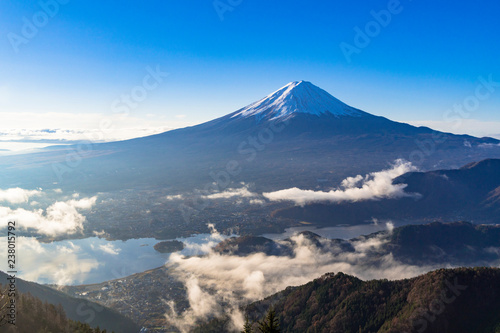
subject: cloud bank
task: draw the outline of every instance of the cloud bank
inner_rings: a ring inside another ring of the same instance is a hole
[[[39,190],[28,190],[17,187],[15,188],[11,188],[4,190],[0,189],[0,202],[7,202],[15,204],[24,203],[28,202],[31,197],[39,196],[43,193]]]
[[[425,126],[439,131],[457,134],[466,134],[478,137],[492,137],[500,139],[500,135],[498,133],[498,128],[500,128],[500,122],[496,121],[483,121],[475,119],[457,119],[452,121],[447,120],[437,121],[408,121],[409,124],[416,126]]]
[[[57,112],[0,112],[2,123],[0,123],[0,149],[8,149],[12,151],[41,148],[55,144],[63,144],[74,143],[83,141],[102,142],[118,141],[161,133],[172,129],[185,127],[195,124],[186,118],[168,117],[158,114],[148,114],[141,116],[118,114],[92,113],[84,111],[79,113]],[[0,100],[2,95],[0,86]],[[22,130],[18,127],[22,123]]]
[[[81,258],[84,254],[81,248],[70,241],[63,245],[49,246],[42,244],[34,237],[17,237],[17,245],[23,255],[19,257],[19,266],[22,267],[21,277],[26,280],[31,281],[43,281],[60,285],[71,284],[75,282],[82,282],[90,271],[97,269],[100,265],[97,259],[93,258]],[[4,237],[0,239],[0,246],[7,249],[7,239]],[[7,262],[6,253],[0,253],[0,261]]]
[[[402,160],[397,160],[394,164],[391,169],[371,173],[365,176],[349,177],[342,181],[341,188],[331,190],[327,192],[310,190],[303,190],[296,187],[267,193],[262,193],[264,197],[271,201],[291,201],[298,205],[303,205],[316,202],[330,202],[334,203],[345,202],[353,202],[367,200],[376,200],[388,198],[399,198],[403,197],[418,196],[414,194],[405,193],[406,184],[393,184],[393,179],[405,173],[412,171],[416,171],[416,169],[410,162],[406,162]]]
[[[165,315],[168,322],[174,325],[182,332],[190,332],[198,321],[229,314],[234,332],[242,329],[244,319],[239,307],[254,301],[259,300],[284,289],[288,286],[296,286],[304,284],[328,272],[342,272],[354,275],[362,279],[375,279],[381,278],[396,279],[413,277],[433,269],[432,267],[422,267],[407,265],[398,262],[390,255],[380,255],[376,260],[372,254],[376,254],[387,240],[387,236],[391,231],[393,226],[388,224],[388,231],[373,238],[361,237],[351,243],[354,248],[354,252],[347,252],[338,245],[331,245],[327,251],[318,248],[308,239],[302,235],[297,235],[291,238],[295,243],[294,256],[269,256],[262,253],[256,253],[244,257],[233,255],[222,255],[210,250],[206,256],[186,257],[179,254],[171,254],[170,263],[174,268],[178,278],[184,282],[187,291],[190,308],[178,313],[171,302],[170,309]]]
[[[51,204],[45,209],[40,208],[33,210],[17,207],[13,207],[0,206],[0,218],[1,222],[0,226],[6,226],[8,221],[16,221],[16,227],[22,230],[33,231],[41,235],[51,236],[55,236],[67,234],[72,234],[83,231],[83,225],[86,220],[85,216],[80,212],[83,210],[89,210],[96,204],[97,196],[88,198],[74,199],[63,201],[57,201]],[[41,190],[27,190],[19,188],[11,188],[13,189],[0,190],[0,201],[6,201],[12,204],[16,204],[27,203],[31,197],[45,195]],[[31,201],[36,204],[30,206],[38,206],[40,203]]]
[[[248,185],[246,185],[240,188],[231,188],[224,190],[226,191],[211,194],[202,196],[203,199],[215,200],[219,199],[242,198],[252,198],[260,196],[256,193],[251,192],[248,188]]]

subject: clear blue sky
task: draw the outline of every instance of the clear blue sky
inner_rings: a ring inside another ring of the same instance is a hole
[[[355,46],[355,27],[363,29],[374,19],[370,12],[386,10],[390,1],[306,1],[220,0],[232,9],[218,14],[212,0],[112,1],[92,1],[64,0],[53,17],[43,15],[41,3],[50,3],[54,0],[38,1],[1,1],[0,9],[0,116],[5,118],[4,124],[22,127],[27,118],[21,115],[37,113],[46,115],[44,127],[51,128],[50,117],[54,117],[54,127],[62,127],[56,120],[59,113],[112,115],[112,103],[123,94],[140,85],[147,74],[146,66],[170,73],[158,87],[148,92],[146,98],[130,111],[129,117],[144,120],[144,127],[159,124],[175,127],[187,123],[197,123],[227,114],[270,93],[291,81],[308,80],[345,102],[368,112],[402,121],[441,122],[445,111],[474,93],[480,76],[500,81],[500,3],[496,1],[447,1],[401,0],[397,13],[391,15],[391,22],[382,28],[347,61],[339,45],[343,42]],[[468,116],[482,124],[500,122],[500,86]],[[17,53],[12,45],[13,34],[23,37],[23,27],[27,22],[39,24],[37,33],[17,45]],[[84,126],[94,126],[91,120]]]

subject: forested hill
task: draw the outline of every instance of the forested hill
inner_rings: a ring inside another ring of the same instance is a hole
[[[500,333],[500,269],[490,268],[460,268],[458,269],[440,269],[412,279],[393,281],[384,280],[362,281],[354,277],[340,273],[326,275],[300,287],[289,288],[262,301],[251,304],[245,309],[252,321],[261,320],[269,308],[274,308],[278,317],[281,332],[299,332],[350,333],[369,332],[400,333],[404,332],[453,333],[488,333]]]
[[[94,327],[98,326],[102,329],[107,329],[108,332],[113,331],[123,333],[137,333],[141,328],[131,320],[127,318],[115,311],[93,302],[68,296],[67,294],[37,283],[25,281],[17,277],[16,282],[17,291],[26,294],[28,293],[41,301],[49,304],[58,305],[60,304],[66,315],[71,320],[83,322],[88,322]],[[7,281],[7,276],[4,272],[0,271],[0,281]]]
[[[15,322],[10,316],[5,316],[10,310],[8,309],[9,299],[2,287],[0,294],[0,332],[11,333],[37,333],[41,332],[74,333],[110,333],[112,331],[102,330],[98,327],[92,327],[88,324],[68,319],[64,310],[60,304],[57,306],[43,301],[29,293],[17,293],[16,298]]]

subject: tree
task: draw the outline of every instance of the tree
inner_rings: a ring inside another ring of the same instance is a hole
[[[241,333],[252,333],[252,326],[250,322],[249,321],[248,316],[245,317],[245,322],[243,330]]]
[[[6,288],[4,291],[0,283],[0,327],[6,325],[8,320],[7,317],[8,308],[7,307],[9,303],[9,300],[7,296],[8,295],[8,291]]]
[[[265,319],[262,320],[259,324],[259,329],[261,333],[280,333],[279,324],[274,309],[271,309],[268,313]]]

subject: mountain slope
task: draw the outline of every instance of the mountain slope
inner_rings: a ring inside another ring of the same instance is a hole
[[[306,221],[329,225],[334,221],[344,221],[341,223],[363,223],[374,218],[403,220],[408,219],[415,220],[467,220],[479,223],[500,223],[500,159],[489,159],[469,164],[459,169],[424,172],[410,172],[395,179],[393,184],[406,184],[405,193],[418,193],[422,196],[416,200],[414,198],[384,199],[377,201],[370,201],[334,204],[313,204],[302,207],[291,207],[274,212],[274,216]]]
[[[259,101],[225,116],[199,125],[138,139],[110,143],[88,144],[68,148],[54,149],[33,154],[0,157],[0,166],[3,171],[0,177],[0,188],[15,186],[57,188],[90,192],[137,187],[170,186],[173,192],[191,190],[216,181],[220,187],[225,187],[229,176],[229,182],[255,182],[259,190],[266,191],[293,186],[314,188],[322,178],[326,185],[333,185],[351,174],[362,174],[383,168],[399,157],[418,163],[424,169],[447,168],[454,167],[489,157],[500,157],[500,142],[494,139],[442,133],[423,127],[415,127],[369,114],[346,105],[311,83],[302,81],[292,83]]]
[[[301,287],[287,289],[282,292],[247,307],[247,312],[252,319],[260,319],[263,315],[263,311],[273,306],[278,316],[282,332],[321,332],[330,333],[341,332],[345,333],[368,332],[420,332],[437,333],[484,332],[492,333],[500,331],[500,270],[489,268],[460,268],[449,270],[442,269],[412,279],[396,281],[378,280],[364,282],[354,277],[343,274],[328,274]]]
[[[253,116],[257,117],[259,120],[264,119],[268,120],[287,119],[294,116],[297,113],[305,113],[318,116],[326,114],[330,114],[337,117],[344,116],[362,116],[363,112],[355,109],[343,103],[329,94],[325,91],[305,81],[301,81],[290,83],[259,101],[248,106],[236,112],[231,118],[241,117],[246,118]]]
[[[1,331],[4,333],[30,333],[47,332],[70,333],[107,333],[105,329],[101,331],[99,328],[93,328],[88,324],[67,319],[64,309],[59,305],[56,306],[42,301],[32,295],[16,292],[16,309],[15,326],[10,321],[14,318],[3,318],[0,322]],[[8,298],[3,298],[0,302],[1,305],[6,304],[11,300]]]
[[[98,326],[102,329],[107,329],[108,331],[121,332],[125,332],[135,333],[139,331],[140,327],[132,321],[116,312],[93,302],[81,299],[73,298],[62,292],[58,291],[46,286],[16,278],[16,287],[19,292],[26,294],[28,293],[44,302],[55,305],[61,305],[68,318],[75,321],[86,322],[94,327]],[[0,281],[7,281],[7,274],[0,271]]]
[[[487,266],[500,264],[500,225],[475,225],[465,222],[443,223],[434,222],[429,224],[421,225],[409,225],[395,228],[388,238],[388,242],[383,247],[385,253],[392,253],[395,259],[403,263],[414,265],[421,265],[438,264],[444,266],[471,266]]]
[[[308,231],[299,233],[320,251],[324,252],[339,253],[337,252],[350,253],[355,252],[354,243],[363,240],[382,239],[383,243],[379,249],[370,255],[374,260],[390,254],[397,261],[405,264],[421,266],[497,266],[500,262],[500,225],[476,225],[465,222],[458,222],[446,223],[434,222],[428,224],[408,225],[395,228],[392,232],[379,232],[349,240],[327,239]],[[278,242],[262,237],[246,236],[228,238],[215,246],[214,251],[223,255],[235,255],[244,257],[250,254],[261,252],[269,256],[294,256],[294,249],[297,245],[292,239],[286,239]]]

